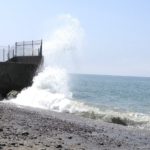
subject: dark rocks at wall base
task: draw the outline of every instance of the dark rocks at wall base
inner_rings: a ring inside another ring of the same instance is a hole
[[[14,90],[13,90],[8,93],[6,98],[8,99],[6,100],[9,100],[13,98],[16,98],[19,92]]]

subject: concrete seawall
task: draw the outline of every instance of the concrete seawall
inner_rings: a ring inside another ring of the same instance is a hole
[[[0,51],[1,52],[2,52],[0,56],[2,57],[0,64],[0,100],[7,97],[7,95],[10,91],[14,90],[19,92],[20,91],[24,88],[30,86],[32,83],[33,78],[41,65],[42,63],[43,65],[42,46],[42,40],[37,40],[35,41],[31,40],[33,41],[28,41],[16,42],[15,45],[11,46],[6,46],[1,48]]]
[[[32,80],[39,66],[42,62],[42,57],[40,56],[27,56],[25,57],[15,57],[6,62],[0,62],[0,95],[1,93],[2,97],[6,97],[7,93],[13,90],[21,91],[24,88],[31,85],[32,84]]]
[[[23,63],[28,64],[34,64],[39,65],[42,61],[43,60],[42,56],[16,56],[18,57],[13,57],[13,58],[8,60],[7,62]]]

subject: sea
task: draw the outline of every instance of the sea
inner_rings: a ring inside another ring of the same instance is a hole
[[[129,77],[119,76],[97,75],[75,74],[68,74],[64,69],[48,67],[41,72],[34,78],[32,86],[23,90],[18,94],[17,98],[10,100],[11,103],[15,103],[19,106],[27,106],[31,107],[40,108],[52,111],[70,113],[83,116],[83,117],[90,118],[95,120],[99,120],[111,123],[115,123],[131,127],[136,127],[142,129],[150,129],[150,78],[146,77]]]
[[[135,126],[142,128],[149,128],[150,126],[150,78],[148,77],[136,77],[120,76],[98,75],[91,75],[73,74],[69,77],[71,77],[71,90],[73,94],[73,99],[79,100],[80,102],[84,102],[86,105],[91,106],[97,109],[98,109],[96,114],[94,111],[91,117],[95,119],[101,119],[108,122],[113,122],[113,118],[120,119],[124,125]],[[85,114],[86,117],[86,115],[90,117],[91,114]]]

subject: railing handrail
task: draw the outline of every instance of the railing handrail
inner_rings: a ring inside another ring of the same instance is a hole
[[[28,41],[16,42],[17,47],[18,46],[22,46],[24,42],[24,45],[31,45],[33,43],[35,45],[40,45],[42,40],[37,40],[35,41],[31,40],[33,41]]]

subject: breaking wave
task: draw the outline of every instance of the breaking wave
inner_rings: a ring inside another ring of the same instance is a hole
[[[94,119],[101,119],[105,121],[119,124],[126,125],[141,127],[145,127],[150,128],[150,117],[144,114],[127,112],[119,112],[112,110],[108,109],[102,110],[98,107],[92,106],[76,100],[72,98],[72,93],[69,88],[69,77],[66,70],[62,65],[61,58],[62,60],[63,55],[72,51],[80,49],[81,43],[83,36],[83,30],[78,19],[74,18],[70,15],[67,15],[60,16],[61,20],[65,21],[65,24],[55,31],[49,39],[44,44],[44,61],[45,63],[43,68],[38,75],[34,77],[32,86],[22,90],[15,99],[9,101],[19,105],[20,105],[46,109],[59,112],[66,112],[78,114],[87,117]]]
[[[62,112],[66,111],[72,113],[78,111],[78,102],[72,100],[72,94],[70,90],[69,89],[68,81],[68,77],[65,64],[66,64],[65,61],[68,56],[68,52],[70,55],[75,51],[79,51],[81,48],[82,43],[84,35],[84,31],[80,24],[79,20],[73,17],[69,14],[64,14],[66,15],[60,15],[57,19],[61,22],[61,26],[52,33],[51,34],[44,43],[43,49],[44,61],[44,65],[42,70],[38,75],[34,77],[32,86],[21,91],[16,98],[11,100],[11,102],[21,105],[41,108],[46,109],[54,110],[55,111]],[[84,110],[84,106],[82,109]]]

